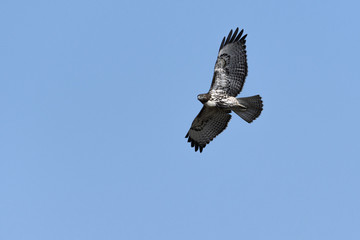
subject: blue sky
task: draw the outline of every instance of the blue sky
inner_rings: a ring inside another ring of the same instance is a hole
[[[295,239],[360,239],[360,183],[359,129],[360,115],[358,110],[360,81],[359,67],[360,41],[358,2],[354,1],[123,1],[7,1],[0,1],[0,107],[1,111],[0,162],[0,239],[12,240],[115,239],[138,240],[161,239]],[[226,130],[205,148],[202,154],[195,153],[184,137],[201,106],[195,95],[208,91],[219,45],[223,36],[236,27],[244,28],[247,35],[249,73],[241,96],[262,95],[265,108],[260,118],[250,125],[235,115]]]

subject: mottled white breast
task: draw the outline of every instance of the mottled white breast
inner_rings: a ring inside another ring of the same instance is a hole
[[[209,107],[215,107],[216,106],[216,102],[212,100],[210,100],[206,102],[205,105]]]

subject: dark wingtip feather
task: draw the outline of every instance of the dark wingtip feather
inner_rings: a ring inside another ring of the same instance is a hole
[[[226,45],[229,43],[232,35],[233,30],[231,29],[227,37],[225,44]]]
[[[230,42],[233,42],[235,38],[237,35],[239,29],[237,26],[236,30],[235,30],[233,35],[231,39],[230,38]]]
[[[223,48],[225,41],[225,37],[224,37],[220,45],[219,51]]]
[[[195,152],[198,152],[196,151],[200,150],[200,154],[205,146],[203,146],[199,144],[190,137],[189,138],[189,134],[187,134],[188,139],[188,143],[189,142],[191,143],[191,147],[194,147],[195,148]]]
[[[243,28],[238,34],[239,28],[236,28],[233,35],[233,30],[231,29],[226,39],[225,37],[224,37],[220,45],[219,51],[228,44],[233,43],[239,41],[245,43],[246,40],[245,39],[247,35],[247,34],[242,37],[242,35],[244,31]]]
[[[242,43],[246,42],[246,40],[247,34],[245,34],[240,40],[240,42],[244,42]]]
[[[239,40],[241,37],[244,31],[243,28],[238,35],[234,40],[234,42],[240,41]]]

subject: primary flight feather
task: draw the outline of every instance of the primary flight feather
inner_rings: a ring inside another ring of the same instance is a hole
[[[248,71],[247,67],[246,42],[246,33],[244,36],[242,31],[237,28],[234,32],[231,30],[226,38],[224,37],[220,45],[218,56],[216,61],[212,83],[209,91],[205,94],[199,94],[198,99],[204,106],[194,120],[188,132],[185,137],[191,143],[191,147],[195,147],[195,151],[202,152],[203,148],[226,128],[231,118],[230,112],[233,111],[243,119],[249,123],[256,119],[260,114],[263,108],[263,104],[260,95],[243,98],[235,98],[241,92]]]

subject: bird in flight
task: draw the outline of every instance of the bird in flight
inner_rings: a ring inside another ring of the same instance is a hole
[[[191,147],[195,147],[195,151],[202,152],[203,148],[226,128],[231,118],[231,110],[247,122],[250,123],[259,116],[263,108],[263,104],[260,95],[250,96],[252,97],[235,98],[241,91],[245,81],[248,71],[246,49],[246,38],[247,34],[243,35],[243,31],[237,28],[234,32],[231,30],[226,38],[224,37],[220,45],[218,56],[215,65],[212,83],[208,93],[198,95],[197,98],[203,105],[203,107],[192,123],[191,127],[185,137],[191,143]]]

